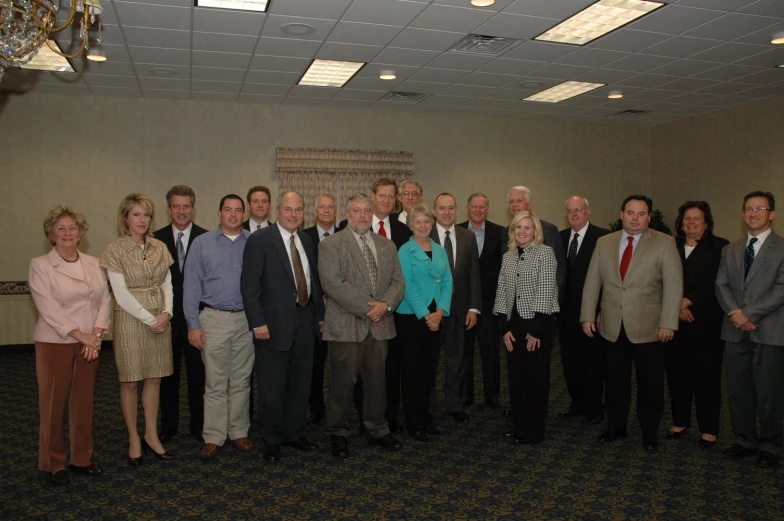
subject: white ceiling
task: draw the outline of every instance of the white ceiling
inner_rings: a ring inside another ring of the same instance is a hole
[[[87,62],[83,57],[71,60],[77,74],[9,70],[0,89],[65,94],[296,104],[525,118],[543,118],[598,123],[651,126],[717,110],[784,93],[784,46],[770,45],[771,35],[784,29],[784,0],[676,0],[640,19],[583,47],[534,41],[534,37],[582,9],[595,0],[498,0],[489,8],[472,8],[469,0],[272,0],[268,14],[195,8],[193,0],[103,0],[103,40],[107,63]],[[313,58],[368,62],[344,88],[308,87],[295,85]],[[498,58],[467,55],[447,51],[469,33],[525,40]],[[608,84],[604,87],[558,104],[523,102],[522,98],[567,79]],[[412,105],[377,101],[391,90],[429,94],[424,100]],[[305,36],[287,34],[280,29],[287,24],[307,24],[313,31]],[[652,112],[632,119],[611,116],[626,108]],[[379,72],[394,69],[397,80],[379,80]],[[608,90],[623,90],[624,99],[607,100]],[[66,48],[72,34],[65,30],[57,38]],[[543,84],[534,89],[520,87],[525,81]]]

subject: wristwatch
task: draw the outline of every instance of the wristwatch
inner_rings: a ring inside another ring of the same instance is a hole
[[[162,313],[166,315],[169,317],[170,321],[173,317],[172,313],[166,312]]]
[[[97,333],[96,336],[100,339],[102,339],[105,333],[106,332],[100,332],[102,333]]]

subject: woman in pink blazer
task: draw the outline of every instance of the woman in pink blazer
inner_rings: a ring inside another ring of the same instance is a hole
[[[48,254],[31,260],[29,272],[29,286],[40,316],[34,332],[40,415],[39,470],[50,473],[50,481],[55,485],[63,486],[69,484],[69,476],[65,466],[66,457],[64,428],[66,411],[68,411],[71,449],[70,471],[96,477],[103,470],[92,462],[93,448],[92,426],[93,422],[94,387],[102,336],[109,326],[110,297],[106,278],[97,258],[79,252],[77,247],[88,225],[82,212],[61,204],[50,211],[44,222],[44,232],[54,247]]]

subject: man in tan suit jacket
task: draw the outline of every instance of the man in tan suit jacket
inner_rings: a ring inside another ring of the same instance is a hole
[[[385,415],[386,399],[385,366],[389,339],[394,338],[396,334],[392,312],[402,300],[405,285],[395,245],[392,241],[372,232],[370,228],[373,211],[371,199],[367,195],[359,193],[349,198],[346,208],[347,227],[322,241],[319,245],[318,271],[327,300],[322,339],[329,342],[330,391],[326,414],[327,431],[331,436],[332,453],[336,457],[348,457],[349,416],[354,386],[361,373],[364,383],[363,426],[372,443],[391,451],[398,451],[402,445],[390,434]]]
[[[602,237],[597,242],[585,281],[580,318],[584,332],[591,338],[597,329],[607,343],[607,430],[598,440],[609,443],[627,435],[626,427],[631,403],[631,367],[633,361],[637,372],[637,413],[643,435],[643,446],[650,451],[658,447],[658,431],[663,411],[665,353],[663,343],[671,341],[677,329],[683,289],[681,261],[673,237],[649,229],[652,201],[644,195],[631,195],[623,201],[621,215],[623,230]],[[595,315],[601,295],[601,316]]]

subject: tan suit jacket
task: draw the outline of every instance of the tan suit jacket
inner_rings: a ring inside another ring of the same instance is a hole
[[[636,344],[658,341],[657,333],[660,328],[677,330],[683,291],[682,267],[675,241],[672,237],[649,229],[642,233],[623,282],[620,277],[620,264],[619,251],[622,232],[620,231],[599,238],[591,260],[584,286],[580,318],[580,322],[593,322],[598,302],[601,295],[601,321],[599,332],[607,341],[614,342],[618,339],[622,323],[630,341]]]

